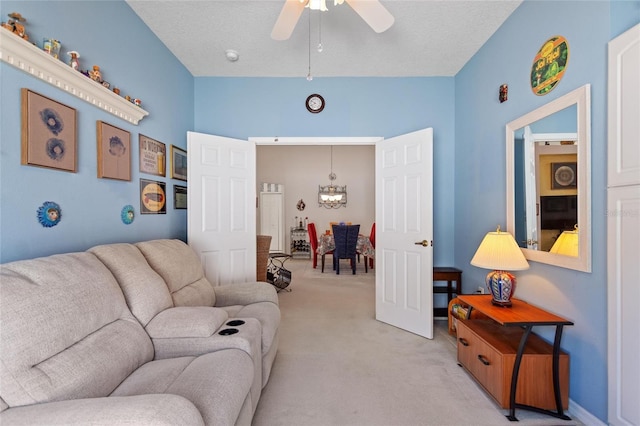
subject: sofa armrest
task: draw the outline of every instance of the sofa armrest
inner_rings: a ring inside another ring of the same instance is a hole
[[[253,303],[264,302],[271,302],[278,305],[278,299],[277,292],[273,286],[267,283],[261,282],[247,282],[243,283],[220,286],[214,288],[216,299],[215,306],[226,306],[241,305],[245,306]]]
[[[123,425],[151,426],[162,425],[205,425],[201,414],[192,402],[181,396],[169,394],[150,394],[136,396],[93,398],[61,401],[10,408],[0,413],[0,424],[9,426],[18,424],[39,425],[91,425],[95,426],[106,425],[112,426]]]
[[[175,307],[164,310],[155,316],[147,325],[145,329],[152,339],[171,338],[209,337],[215,333],[225,322],[228,318],[228,313],[222,309],[211,307]]]

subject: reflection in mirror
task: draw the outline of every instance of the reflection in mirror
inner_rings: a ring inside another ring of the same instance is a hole
[[[585,85],[513,121],[506,126],[507,153],[507,226],[529,260],[590,272],[591,265],[590,232],[590,130],[590,85]]]
[[[549,251],[563,231],[572,231],[577,223],[577,109],[575,104],[515,131],[514,136],[514,155],[515,237],[520,247],[535,250]]]

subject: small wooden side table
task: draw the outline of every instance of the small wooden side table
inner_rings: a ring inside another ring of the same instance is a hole
[[[447,307],[454,295],[460,295],[462,290],[461,270],[453,267],[437,267],[433,266],[433,293],[446,293],[448,298],[447,301]],[[441,317],[446,317],[448,314],[448,307],[434,308],[434,316]],[[436,286],[435,283],[439,281],[447,281],[447,286]],[[454,288],[453,282],[455,282],[455,286]]]

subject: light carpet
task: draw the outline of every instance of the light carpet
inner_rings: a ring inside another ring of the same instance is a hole
[[[455,338],[448,335],[446,321],[435,321],[433,340],[427,339],[375,320],[375,272],[365,273],[363,263],[358,263],[357,275],[352,275],[347,263],[341,264],[341,276],[331,270],[329,255],[324,273],[312,268],[311,261],[291,259],[284,264],[292,273],[291,291],[279,291],[279,298],[282,315],[279,349],[268,384],[264,389],[253,422],[253,426],[372,425],[391,426],[436,425],[468,425],[489,426],[514,424],[504,417],[507,411],[498,407],[457,362]],[[581,425],[577,420],[565,421],[523,410],[517,410],[518,425]]]

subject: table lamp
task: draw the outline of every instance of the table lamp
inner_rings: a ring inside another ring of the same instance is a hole
[[[550,253],[560,254],[563,255],[577,257],[579,252],[579,237],[577,225],[575,225],[573,230],[567,231],[562,232],[550,250]]]
[[[511,298],[515,292],[516,280],[514,276],[507,271],[525,270],[530,267],[522,252],[511,234],[507,232],[501,232],[499,225],[496,231],[487,233],[482,241],[470,263],[475,266],[494,270],[486,275],[486,284],[493,297],[492,302],[495,305],[508,307],[512,305]]]

